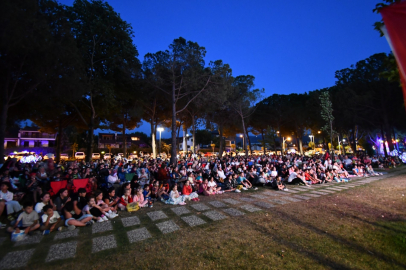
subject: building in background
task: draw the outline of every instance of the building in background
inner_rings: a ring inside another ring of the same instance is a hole
[[[112,133],[99,133],[98,138],[98,148],[106,148],[110,147],[114,149],[115,148],[123,148],[124,143],[122,134]],[[135,145],[142,148],[143,147],[147,147],[146,143],[141,140],[140,137],[134,135],[128,134],[126,134],[126,144],[128,148]]]
[[[55,147],[56,135],[57,134],[53,134],[42,132],[39,129],[27,127],[22,129],[16,130],[9,130],[6,134],[4,141],[4,145],[5,149],[16,148],[22,148],[47,147]]]

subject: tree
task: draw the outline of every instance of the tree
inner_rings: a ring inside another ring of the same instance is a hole
[[[322,128],[323,131],[325,131],[329,134],[330,138],[330,143],[332,147],[333,144],[333,137],[335,133],[333,129],[333,122],[334,120],[332,103],[330,99],[330,93],[326,91],[321,93],[319,99],[320,99],[321,109],[321,116],[326,123]]]
[[[45,82],[55,77],[61,76],[59,67],[70,64],[63,61],[76,59],[75,45],[72,41],[73,37],[70,32],[70,28],[66,17],[64,8],[55,1],[49,0],[32,1],[28,0],[5,0],[0,3],[0,51],[0,65],[1,95],[0,109],[1,113],[0,122],[0,141],[3,142],[10,109],[14,108],[30,97],[41,95],[40,88]],[[4,143],[0,145],[0,164],[4,162]]]
[[[86,86],[86,93],[80,101],[80,110],[75,103],[70,104],[76,108],[82,120],[88,127],[88,141],[86,157],[89,161],[92,155],[93,134],[98,121],[106,119],[109,113],[109,109],[114,108],[115,103],[114,86],[114,79],[118,77],[113,73],[127,71],[140,62],[137,60],[138,52],[132,41],[133,32],[132,27],[119,16],[108,3],[100,0],[75,0],[73,6],[69,8],[73,31],[82,59],[85,70],[82,77]]]
[[[177,145],[176,126],[177,115],[185,110],[194,99],[198,97],[201,93],[207,89],[211,78],[209,70],[204,68],[204,59],[206,52],[205,48],[200,46],[196,42],[187,41],[183,38],[173,40],[175,41],[169,46],[169,50],[158,52],[154,54],[147,54],[144,61],[151,69],[154,79],[150,83],[171,97],[172,135],[171,163],[176,164],[177,160],[176,143]],[[181,108],[177,108],[177,103],[185,98],[187,98]]]
[[[243,135],[245,140],[249,140],[246,127],[246,119],[253,113],[255,109],[254,104],[261,96],[265,89],[253,89],[255,77],[251,75],[243,75],[236,77],[233,83],[233,93],[231,99],[231,105],[240,118],[242,125]],[[245,143],[245,153],[248,157],[248,150]]]

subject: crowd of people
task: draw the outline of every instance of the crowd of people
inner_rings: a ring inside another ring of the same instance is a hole
[[[309,157],[290,154],[284,156],[272,155],[230,156],[205,158],[197,155],[190,155],[179,160],[177,164],[170,164],[169,159],[153,158],[147,156],[129,161],[125,159],[117,159],[87,162],[83,161],[61,162],[57,164],[51,159],[41,162],[23,164],[10,158],[0,170],[0,215],[7,215],[7,221],[0,223],[1,228],[8,227],[7,231],[14,234],[28,234],[38,229],[45,235],[65,228],[72,230],[77,227],[90,226],[95,222],[103,222],[117,217],[120,211],[133,211],[143,207],[153,207],[155,202],[184,205],[189,201],[198,201],[200,196],[209,196],[231,192],[239,193],[248,190],[256,190],[260,187],[267,187],[286,192],[290,185],[302,185],[306,186],[331,182],[347,182],[353,177],[365,177],[379,175],[373,169],[381,166],[382,162],[377,158],[371,158],[365,155],[352,157],[339,155],[330,156],[326,154]],[[76,189],[74,182],[80,178],[86,185]],[[62,184],[57,192],[53,188],[56,183]],[[392,160],[395,165],[400,161]]]

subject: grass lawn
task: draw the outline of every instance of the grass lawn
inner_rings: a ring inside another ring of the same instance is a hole
[[[361,186],[349,188],[332,194],[297,202],[293,202],[252,213],[241,210],[238,205],[226,205],[245,213],[241,216],[233,217],[221,209],[213,207],[207,202],[228,197],[238,200],[242,197],[249,197],[247,193],[223,195],[212,198],[202,198],[202,202],[211,208],[227,216],[224,220],[213,221],[187,204],[189,211],[203,220],[205,224],[191,227],[165,205],[156,205],[153,210],[162,210],[169,218],[152,222],[148,216],[140,213],[143,209],[136,213],[140,220],[140,225],[125,228],[119,219],[113,220],[113,231],[91,234],[92,228],[81,228],[78,237],[55,241],[52,236],[45,236],[39,245],[30,245],[8,248],[11,244],[6,239],[0,246],[0,260],[9,251],[26,250],[30,248],[36,248],[26,269],[381,269],[406,269],[406,170],[398,169],[397,175]],[[52,244],[78,241],[75,258],[60,260],[44,263]],[[118,247],[92,253],[92,238],[102,236],[114,234]],[[138,228],[146,228],[152,237],[148,239],[130,244],[127,232]],[[164,235],[155,225],[169,219],[174,221],[180,228],[176,231]],[[240,201],[240,205],[249,203]],[[316,190],[324,190],[323,186]],[[298,195],[307,195],[302,192]]]

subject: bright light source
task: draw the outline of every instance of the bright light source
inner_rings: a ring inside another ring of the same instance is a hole
[[[281,132],[277,131],[277,135],[278,134]]]
[[[163,127],[159,127],[156,129],[160,132],[164,131],[164,128]]]
[[[291,141],[291,137],[287,137],[287,140],[290,141]]]
[[[315,137],[313,135],[309,135],[310,139],[311,138]]]
[[[240,135],[241,139],[243,136],[244,135]]]
[[[318,131],[318,134],[322,133],[320,132],[322,131]]]

